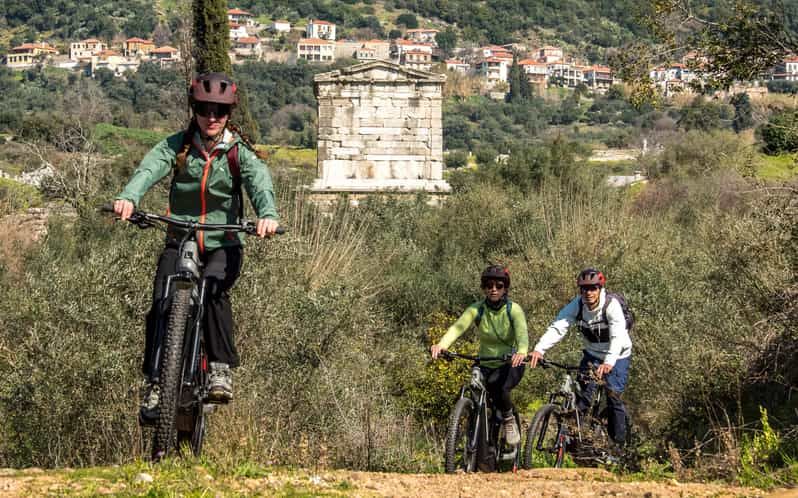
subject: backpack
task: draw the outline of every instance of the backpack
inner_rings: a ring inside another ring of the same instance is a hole
[[[604,305],[602,309],[602,321],[608,325],[608,322],[606,314],[607,308],[612,299],[617,300],[621,306],[626,323],[627,332],[631,332],[635,322],[635,315],[629,307],[624,295],[622,293],[610,292],[606,292]],[[582,301],[580,296],[579,309],[576,319],[577,323],[583,321],[582,314]]]
[[[233,191],[238,200],[238,217],[240,221],[244,216],[244,205],[241,186],[241,178],[238,151],[238,143],[236,143],[226,152],[228,167],[233,179]]]
[[[479,328],[485,309],[485,304],[484,299],[478,309],[478,313],[475,319],[474,323],[477,329]],[[511,314],[512,302],[507,298],[506,305],[506,311],[508,319],[512,328],[514,329],[514,324],[513,319]],[[498,334],[494,329],[494,333],[500,341],[506,345],[506,346],[515,348],[515,346],[508,344],[500,338]]]

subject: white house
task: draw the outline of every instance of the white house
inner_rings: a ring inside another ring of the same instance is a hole
[[[35,65],[39,59],[50,57],[58,54],[57,50],[46,43],[42,42],[40,43],[26,43],[12,48],[6,57],[6,65],[11,68],[25,68]]]
[[[456,59],[449,59],[445,61],[446,69],[449,70],[459,72],[465,74],[469,72],[471,67],[469,63]]]
[[[332,63],[335,59],[335,41],[313,38],[302,38],[297,43],[297,59],[306,60],[312,62],[319,62]]]
[[[540,61],[549,63],[562,61],[564,57],[564,54],[562,49],[558,47],[550,46],[545,46],[538,49],[537,59]]]
[[[287,20],[275,20],[269,25],[268,29],[273,32],[278,33],[289,33],[291,30],[291,23]]]
[[[150,59],[159,63],[161,67],[166,67],[172,65],[180,60],[180,51],[174,47],[168,46],[163,46],[150,51]]]
[[[798,81],[798,56],[786,57],[777,67],[776,70],[773,74],[773,79],[792,81]]]
[[[249,36],[245,26],[241,24],[230,22],[229,29],[230,38],[233,40],[237,40],[237,39]]]
[[[477,64],[477,70],[479,74],[485,77],[489,85],[494,85],[500,82],[506,82],[508,79],[508,71],[509,67],[508,60],[504,58],[490,57],[484,59]]]
[[[263,49],[259,38],[255,37],[242,37],[234,41],[233,46],[233,51],[238,58],[253,58],[259,60],[262,55]]]
[[[255,23],[253,14],[241,9],[234,8],[228,10],[228,20],[231,22],[248,26],[253,26],[257,23]]]
[[[93,38],[70,43],[69,55],[69,59],[73,61],[77,61],[81,59],[90,59],[92,55],[96,55],[101,52],[107,49],[107,45],[99,40]]]
[[[336,24],[326,21],[309,19],[306,29],[306,35],[308,39],[336,40]]]
[[[406,38],[413,41],[420,42],[425,42],[432,43],[437,47],[436,36],[440,31],[436,29],[430,29],[418,28],[416,29],[408,29],[405,34]]]
[[[423,51],[432,54],[434,47],[432,43],[426,42],[417,42],[409,40],[399,39],[394,39],[391,48],[392,56],[397,60],[402,60],[403,54],[408,51]]]

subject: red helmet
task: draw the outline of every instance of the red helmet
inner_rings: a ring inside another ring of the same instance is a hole
[[[235,84],[225,73],[215,72],[198,75],[192,82],[188,90],[189,103],[204,102],[230,105],[235,106],[238,102],[237,88]]]
[[[489,280],[499,280],[503,281],[506,287],[510,288],[510,273],[506,268],[500,265],[490,265],[481,273],[481,286],[484,287]]]
[[[587,268],[581,271],[577,279],[577,285],[580,286],[592,285],[596,285],[600,287],[605,287],[606,279],[602,272],[596,269],[592,268]]]

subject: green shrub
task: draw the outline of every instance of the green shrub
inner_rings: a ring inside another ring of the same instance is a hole
[[[786,152],[791,153],[798,152],[798,111],[794,110],[788,110],[777,114],[770,118],[770,120],[759,128],[758,132],[764,144],[764,151],[768,154],[775,155]]]

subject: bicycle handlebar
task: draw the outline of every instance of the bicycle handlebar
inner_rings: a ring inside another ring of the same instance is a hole
[[[444,359],[450,361],[459,358],[477,362],[492,361],[509,361],[513,356],[509,354],[505,355],[496,357],[482,357],[475,355],[468,355],[454,352],[450,351],[440,351],[440,357]]]
[[[556,367],[568,371],[579,371],[579,366],[567,365],[548,360],[541,358],[539,361],[540,366],[543,368],[547,368]]]
[[[143,228],[152,227],[154,222],[160,222],[186,229],[213,231],[230,231],[243,232],[250,235],[257,235],[257,226],[255,222],[244,220],[239,224],[212,224],[181,220],[142,211],[134,211],[128,220],[129,222]],[[101,212],[115,213],[113,205],[109,204],[105,204],[100,207]],[[275,233],[280,235],[286,232],[285,228],[279,226]]]

